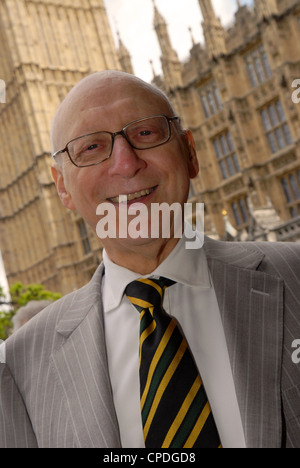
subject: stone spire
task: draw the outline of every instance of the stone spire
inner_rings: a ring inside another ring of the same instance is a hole
[[[181,64],[179,60],[176,52],[173,48],[171,42],[166,22],[158,10],[154,0],[153,0],[154,12],[154,20],[153,24],[156,32],[162,54],[161,57],[162,68],[165,80],[168,87],[172,89],[182,85]]]
[[[133,68],[131,60],[131,57],[128,50],[121,39],[119,31],[117,33],[119,43],[117,52],[119,60],[121,66],[123,71],[132,74],[134,74]]]
[[[274,14],[278,14],[278,11],[277,0],[255,0],[255,9],[258,19],[261,20],[265,17],[266,18],[271,16]]]
[[[202,25],[207,48],[210,57],[216,56],[215,57],[226,53],[225,31],[221,24],[220,19],[216,16],[211,0],[199,0],[199,4],[202,12],[203,17],[203,21]]]
[[[163,56],[167,56],[171,54],[172,58],[176,58],[178,60],[177,54],[174,49],[173,49],[168,31],[166,22],[158,10],[154,0],[153,0],[154,12],[154,20],[153,24],[157,35],[161,50]]]

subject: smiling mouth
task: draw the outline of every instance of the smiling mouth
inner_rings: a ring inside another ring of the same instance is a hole
[[[141,191],[125,195],[120,195],[116,197],[110,198],[108,200],[114,203],[121,203],[131,201],[142,198],[151,194],[157,187],[156,185],[155,187],[147,189],[141,190]]]

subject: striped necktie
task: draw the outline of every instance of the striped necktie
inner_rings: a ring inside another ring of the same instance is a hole
[[[143,429],[146,448],[220,448],[220,440],[210,407],[201,379],[186,341],[175,319],[166,314],[162,307],[164,290],[175,282],[162,277],[158,279],[141,279],[134,281],[127,286],[125,293],[130,301],[140,313],[140,342],[139,363],[141,406]]]

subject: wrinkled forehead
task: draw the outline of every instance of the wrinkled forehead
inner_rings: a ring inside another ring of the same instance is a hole
[[[52,144],[57,147],[53,150],[59,149],[61,145],[65,145],[69,140],[85,133],[101,130],[107,130],[114,131],[119,130],[119,125],[125,125],[131,121],[150,115],[162,113],[170,115],[174,113],[168,100],[161,92],[150,85],[134,77],[124,77],[118,75],[112,78],[108,77],[96,80],[88,80],[72,90],[60,107],[54,119],[52,129]],[[102,128],[101,125],[110,125],[110,128]],[[113,128],[115,122],[116,128]]]

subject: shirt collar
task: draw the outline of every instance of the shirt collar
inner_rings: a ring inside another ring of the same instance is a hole
[[[186,249],[186,242],[190,242],[190,236],[186,237],[184,234],[168,257],[150,274],[143,277],[163,276],[190,287],[196,287],[206,289],[211,287],[211,283],[205,253],[203,248],[191,249]],[[104,309],[107,312],[119,306],[121,302],[126,286],[131,282],[141,277],[141,275],[118,265],[112,262],[109,258],[105,250],[103,250],[103,260],[105,268],[104,287],[103,295]],[[186,223],[185,232],[191,231],[192,227]],[[196,231],[196,234],[200,240],[200,233]]]

